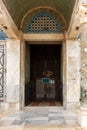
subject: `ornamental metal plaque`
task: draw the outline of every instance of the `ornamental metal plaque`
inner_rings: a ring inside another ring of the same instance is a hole
[[[50,78],[42,78],[42,83],[46,84],[50,83]]]

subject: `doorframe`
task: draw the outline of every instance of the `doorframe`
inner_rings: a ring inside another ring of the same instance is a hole
[[[25,34],[23,35],[23,39],[26,41],[60,41],[64,40],[64,36],[65,37],[63,33],[58,33],[60,34]]]
[[[67,88],[66,84],[67,86],[66,79],[67,81],[66,74],[66,67],[67,69],[66,60],[66,44],[65,35],[63,34],[24,34],[24,41],[32,41],[30,42],[35,41],[59,41],[57,42],[61,41],[62,47],[62,57],[63,55],[62,59],[63,63],[62,61],[63,65],[62,63],[63,75],[62,79],[63,81],[63,107],[66,108],[67,102]],[[23,107],[24,109],[25,105],[25,98],[24,100],[25,96],[25,85],[24,86],[23,91],[22,96],[23,94],[23,99],[24,99],[22,103],[24,104]],[[24,49],[21,49],[22,52]],[[25,84],[25,80],[24,79],[24,84]],[[23,43],[26,44],[28,43]]]

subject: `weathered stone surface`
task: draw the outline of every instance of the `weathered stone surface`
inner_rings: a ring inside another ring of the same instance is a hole
[[[67,82],[66,80],[67,84],[67,107],[75,107],[79,105],[80,93],[80,71],[79,73],[80,67],[80,58],[79,60],[80,55],[80,51],[79,42],[74,40],[69,41],[71,40],[67,41],[67,57],[66,62],[67,60],[66,68],[67,66],[67,73],[66,71],[67,75]]]
[[[85,45],[83,44],[87,43],[87,23],[83,23],[81,26],[81,44]],[[86,47],[87,47],[87,46],[86,45]]]
[[[87,23],[83,23],[81,26],[81,102],[82,104],[81,105],[85,107],[87,107],[87,50],[86,52],[87,44]]]
[[[19,102],[19,96],[20,82],[20,40],[8,40],[7,43],[7,76],[6,74],[7,78],[6,76],[7,80],[6,95],[7,98],[6,99],[7,102]]]

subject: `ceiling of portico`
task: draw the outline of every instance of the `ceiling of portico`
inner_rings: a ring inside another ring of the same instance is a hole
[[[68,27],[72,13],[74,5],[76,0],[45,0],[47,1],[43,0],[2,0],[4,3],[9,12],[12,17],[18,28],[19,29],[20,29],[20,25],[22,20],[24,16],[29,10],[42,6],[47,6],[52,8],[60,12],[64,18],[67,24]]]

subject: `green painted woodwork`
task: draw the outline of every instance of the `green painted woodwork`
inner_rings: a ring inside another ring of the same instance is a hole
[[[19,29],[20,29],[20,24],[23,17],[29,10],[40,6],[46,6],[51,7],[57,10],[63,15],[66,20],[68,26],[71,16],[72,12],[75,2],[75,0],[3,0],[3,1],[5,4],[8,10],[12,17]]]

